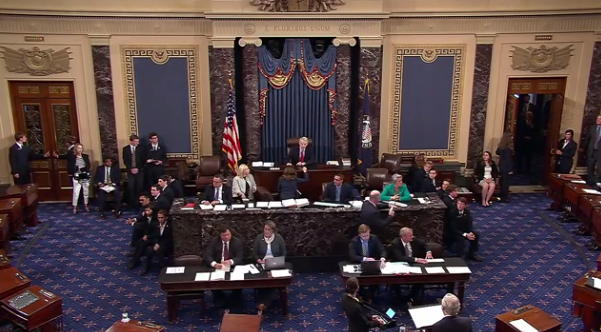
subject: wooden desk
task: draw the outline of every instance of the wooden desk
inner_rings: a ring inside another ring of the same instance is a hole
[[[0,214],[0,249],[5,251],[5,252],[9,253],[11,252],[10,247],[10,237],[9,216],[6,214]]]
[[[564,185],[567,183],[571,183],[572,178],[567,177],[563,174],[553,173],[549,174],[547,192],[548,196],[553,199],[551,206],[552,209],[556,211],[563,211],[564,195]]]
[[[596,260],[596,261],[597,268],[595,268],[599,271],[601,271],[601,253]]]
[[[15,267],[9,267],[0,269],[0,299],[20,291],[30,286],[31,280],[28,278]],[[16,276],[17,272],[26,279],[22,280]]]
[[[542,310],[534,306],[529,305],[515,310],[518,311],[522,311],[517,315],[513,310],[500,315],[496,316],[496,323],[495,332],[514,332],[519,331],[512,326],[509,322],[520,319],[523,319],[538,331],[543,332],[560,332],[562,323]],[[520,310],[525,309],[525,312]]]
[[[6,254],[6,253],[4,250],[0,249],[0,270],[6,268],[10,267],[10,261]]]
[[[425,273],[423,267],[468,266],[462,258],[455,257],[445,258],[445,262],[439,263],[428,263],[427,265],[417,264],[410,264],[413,266],[422,266],[422,274],[392,275],[388,274],[376,275],[362,275],[359,273],[349,273],[343,272],[343,266],[357,263],[343,262],[339,262],[339,271],[345,284],[349,277],[356,277],[359,281],[359,285],[364,286],[386,284],[452,284],[457,283],[457,295],[463,307],[463,301],[465,288],[465,284],[469,279],[472,274],[449,274],[451,273],[431,274]]]
[[[260,332],[260,328],[262,317],[261,315],[255,315],[233,314],[226,312],[221,323],[220,332],[238,332],[242,331],[247,332]]]
[[[573,310],[572,314],[577,317],[581,317],[586,331],[596,330],[599,326],[598,322],[595,316],[597,301],[601,300],[601,292],[591,287],[586,286],[587,277],[584,275],[573,284]],[[590,270],[587,274],[593,275],[596,277],[601,277],[601,272],[594,273]]]
[[[15,185],[11,186],[0,192],[0,199],[13,198],[20,198],[23,211],[23,219],[27,226],[34,227],[38,225],[39,221],[37,211],[38,199],[37,186],[34,184],[28,184],[26,185]]]
[[[52,292],[46,291],[39,286],[35,285],[27,288],[18,293],[16,293],[2,299],[1,302],[2,308],[8,313],[7,318],[14,323],[29,331],[39,328],[41,332],[58,332],[63,330],[62,319],[62,298]],[[25,291],[26,289],[40,298],[31,304],[21,309],[16,309],[9,305],[9,300]],[[47,294],[53,294],[49,297]]]
[[[21,230],[23,225],[21,198],[10,198],[8,199],[0,199],[0,214],[4,214],[8,215],[9,227],[11,236],[17,236]]]
[[[344,176],[344,181],[352,184],[353,178],[353,169],[349,167],[326,167],[322,165],[323,168],[312,169],[308,169],[309,181],[305,183],[299,183],[298,189],[302,194],[303,197],[307,198],[311,201],[321,201],[320,197],[322,194],[322,184],[325,182],[332,182],[335,175],[341,172]],[[262,186],[272,193],[277,193],[279,179],[283,174],[283,166],[278,170],[271,170],[264,168],[252,168],[253,175],[258,186]],[[296,176],[303,177],[303,173],[299,170]]]
[[[112,325],[106,332],[160,332],[165,331],[165,327],[151,323],[136,321],[138,320],[131,320],[127,323],[123,323],[119,320]]]
[[[269,272],[262,271],[258,274],[245,274],[245,280],[229,281],[230,273],[226,273],[226,280],[218,281],[194,281],[197,272],[211,272],[215,269],[204,266],[186,266],[183,274],[166,274],[166,268],[163,268],[159,276],[159,282],[161,289],[167,292],[167,307],[169,321],[174,321],[177,317],[177,312],[180,300],[193,299],[201,299],[203,311],[204,309],[204,291],[211,290],[226,290],[256,288],[275,288],[279,289],[283,316],[287,315],[287,287],[291,285],[292,277],[272,278]],[[291,269],[291,265],[287,264],[287,268]]]

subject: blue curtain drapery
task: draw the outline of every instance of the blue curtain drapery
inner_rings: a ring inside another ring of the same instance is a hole
[[[286,140],[290,137],[308,136],[312,138],[312,147],[317,161],[322,163],[333,158],[333,127],[336,115],[336,48],[331,44],[321,58],[315,58],[309,39],[286,39],[281,58],[275,59],[264,45],[259,48],[259,61],[258,66],[261,73],[259,77],[261,122],[262,126],[262,157],[263,161],[283,162],[286,156]]]

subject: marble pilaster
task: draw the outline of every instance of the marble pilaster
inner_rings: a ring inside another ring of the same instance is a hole
[[[592,59],[587,92],[582,123],[581,136],[579,144],[579,147],[582,147],[589,127],[595,124],[596,118],[600,113],[601,109],[601,42],[596,42],[594,47]],[[586,166],[586,153],[579,153],[578,156],[577,166]]]
[[[359,95],[358,102],[361,108],[363,104],[364,90],[366,77],[369,77],[370,81],[369,96],[370,102],[371,127],[373,147],[373,154],[372,159],[374,163],[379,161],[380,124],[382,73],[382,47],[362,47],[360,61]],[[362,109],[360,108],[358,113],[357,126],[355,133],[361,138],[362,124],[363,118]]]
[[[341,157],[349,157],[349,128],[351,77],[351,46],[347,45],[339,45],[337,49],[336,88],[338,95],[337,99],[338,103],[338,112],[336,118],[336,124],[334,130],[334,156],[337,161]]]
[[[109,46],[92,46],[92,54],[96,92],[97,104],[99,120],[101,151],[103,157],[109,157],[113,158],[114,162],[118,162],[118,147],[116,130],[112,80],[110,61],[110,53]]]
[[[485,44],[481,44],[476,46],[476,52],[474,78],[472,103],[470,121],[470,127],[468,149],[468,154],[466,168],[474,168],[473,163],[483,151],[488,96],[490,73],[493,45]]]
[[[210,80],[211,104],[212,146],[213,155],[221,155],[224,124],[226,119],[230,85],[228,80],[235,78],[234,69],[234,48],[218,48],[211,46],[209,48],[209,62]]]
[[[243,51],[244,95],[244,109],[246,125],[246,151],[242,150],[246,155],[248,161],[256,161],[261,160],[261,123],[259,107],[259,81],[258,58],[258,49],[254,44],[244,46]]]

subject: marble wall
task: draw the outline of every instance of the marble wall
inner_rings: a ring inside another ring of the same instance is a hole
[[[336,88],[338,95],[338,112],[336,118],[336,124],[334,130],[334,156],[337,161],[341,157],[349,157],[349,143],[350,101],[351,79],[351,47],[348,45],[340,45],[337,49]]]
[[[112,78],[110,62],[110,55],[109,46],[92,46],[92,54],[96,92],[99,122],[101,150],[103,157],[111,157],[114,161],[118,161],[118,147],[115,120],[115,115],[113,95]]]
[[[249,161],[256,161],[261,160],[261,130],[259,104],[259,83],[258,56],[258,48],[253,44],[247,44],[243,49],[244,97],[244,106],[246,130],[246,147],[243,147],[243,153],[246,153],[246,159]]]
[[[588,84],[587,94],[583,116],[581,136],[579,146],[582,147],[589,127],[595,123],[597,115],[599,115],[601,110],[601,42],[596,42],[594,47]],[[579,153],[577,166],[586,166],[586,153]]]
[[[476,50],[474,78],[471,114],[467,161],[466,168],[473,168],[474,161],[480,156],[483,150],[484,142],[488,96],[490,73],[493,45],[477,45]]]
[[[359,96],[358,104],[362,107],[363,101],[365,81],[368,76],[370,80],[369,96],[370,102],[371,127],[373,147],[373,153],[372,160],[375,164],[379,159],[380,125],[381,97],[382,77],[382,47],[361,47],[360,67]],[[362,114],[362,108],[360,108],[358,113],[357,126],[355,133],[361,138],[362,123],[363,119]],[[388,139],[387,137],[382,139]]]
[[[230,86],[228,80],[234,77],[234,48],[216,48],[210,45],[209,50],[210,91],[211,93],[211,118],[212,140],[212,147],[213,155],[221,155],[223,132],[227,111],[227,106]]]

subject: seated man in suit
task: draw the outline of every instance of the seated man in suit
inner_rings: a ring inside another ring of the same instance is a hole
[[[156,207],[154,203],[152,203],[144,209],[144,213],[146,220],[148,223],[147,227],[145,227],[143,236],[135,244],[136,249],[134,251],[132,255],[127,255],[128,257],[132,257],[128,264],[127,268],[131,270],[138,266],[140,262],[141,257],[146,254],[146,248],[152,244],[155,239],[153,237],[157,234],[153,231],[158,222],[156,215],[158,215],[158,210],[155,214]]]
[[[442,310],[445,316],[431,327],[431,332],[472,332],[472,328],[470,319],[466,317],[459,317],[457,316],[461,308],[460,301],[454,294],[448,293],[443,298],[441,302]]]
[[[358,235],[352,239],[349,245],[349,261],[353,263],[359,263],[363,261],[372,261],[379,260],[382,265],[385,264],[386,258],[386,252],[382,244],[376,235],[370,234],[370,227],[365,224],[361,224],[358,228]],[[376,287],[362,287],[361,292],[362,296],[367,300],[372,299],[379,287],[375,286]]]
[[[426,246],[424,241],[414,238],[413,232],[412,228],[404,227],[400,231],[400,238],[396,238],[391,244],[392,256],[391,260],[410,263],[426,264],[428,259],[432,259],[432,253],[426,249]],[[410,297],[414,305],[420,305],[423,301],[423,295],[424,289],[423,284],[414,284],[412,287]],[[400,294],[400,289],[398,286],[397,289]]]
[[[175,193],[169,185],[169,177],[166,175],[161,175],[158,180],[158,184],[161,188],[161,194],[165,196],[169,201],[170,204],[173,204],[173,201],[175,197]]]
[[[100,219],[105,221],[104,207],[108,193],[105,189],[110,188],[115,188],[109,193],[112,193],[115,201],[115,205],[114,214],[115,218],[120,218],[122,212],[121,209],[121,189],[120,185],[121,179],[121,172],[118,166],[112,166],[112,159],[109,157],[105,157],[103,165],[97,168],[95,176],[95,182],[98,187],[97,196],[98,194],[98,203],[100,214]]]
[[[421,190],[420,192],[426,193],[437,192],[440,188],[436,181],[437,173],[438,172],[434,169],[430,169],[428,175],[428,176],[422,183]]]
[[[158,223],[152,223],[150,226],[150,234],[148,238],[148,245],[145,246],[146,254],[146,263],[142,270],[141,275],[146,274],[151,268],[153,258],[156,253],[160,260],[160,267],[165,266],[167,256],[171,254],[173,245],[172,232],[171,226],[167,221],[168,212],[164,210],[160,210],[157,215]]]
[[[209,266],[218,270],[229,267],[233,270],[233,266],[241,264],[243,259],[243,248],[242,241],[232,235],[231,231],[227,226],[223,226],[219,230],[220,235],[212,240],[205,252],[204,260]],[[216,305],[223,305],[225,301],[223,291],[219,290],[213,291],[213,295]],[[242,299],[242,294],[240,289],[231,291],[234,302],[240,303]]]
[[[325,189],[323,195],[323,200],[328,202],[343,203],[347,203],[352,200],[361,200],[360,196],[357,190],[350,184],[344,182],[344,174],[339,173],[334,176],[334,181],[328,184]]]
[[[203,194],[203,198],[201,203],[207,205],[213,205],[222,204],[231,205],[233,202],[232,190],[231,187],[223,185],[224,179],[222,175],[216,174],[213,178],[212,185],[207,185]]]
[[[288,154],[287,159],[287,165],[304,166],[310,166],[315,163],[312,148],[308,146],[308,138],[302,136],[299,140],[299,145],[291,148]]]
[[[441,184],[440,188],[436,191],[440,199],[443,199],[444,197],[447,193],[447,189],[451,183],[451,180],[449,179],[444,179]]]
[[[147,194],[142,194],[139,198],[139,202],[142,207],[142,212],[135,218],[131,218],[126,220],[126,224],[133,226],[131,239],[130,246],[135,247],[137,243],[144,235],[148,226],[151,224],[153,217],[152,210],[150,206],[152,202],[152,197]],[[133,257],[133,252],[127,256]]]
[[[380,191],[374,190],[370,192],[369,200],[365,201],[364,202],[361,209],[360,216],[363,223],[369,226],[374,229],[374,232],[379,232],[387,225],[391,222],[394,216],[395,212],[394,207],[390,207],[387,217],[383,219],[377,204],[380,202]]]
[[[169,187],[173,190],[175,199],[176,198],[184,198],[184,192],[181,181],[177,179],[170,175],[168,175],[168,183]]]
[[[433,165],[432,161],[427,161],[424,165],[424,167],[416,170],[412,178],[412,182],[411,191],[414,192],[423,192],[422,190],[422,186],[424,182],[428,179],[428,175]]]
[[[455,252],[459,257],[463,257],[465,250],[465,240],[469,241],[469,250],[466,259],[477,261],[483,261],[477,254],[479,238],[478,234],[473,229],[473,220],[470,211],[466,208],[467,204],[467,200],[463,197],[457,198],[456,208],[451,208],[448,215],[449,221],[449,226],[450,234],[453,238],[455,245]]]
[[[153,209],[155,213],[156,214],[159,210],[163,210],[170,211],[171,205],[170,201],[169,200],[166,196],[162,194],[161,189],[161,187],[157,184],[151,186],[151,194],[154,198],[153,203]]]

